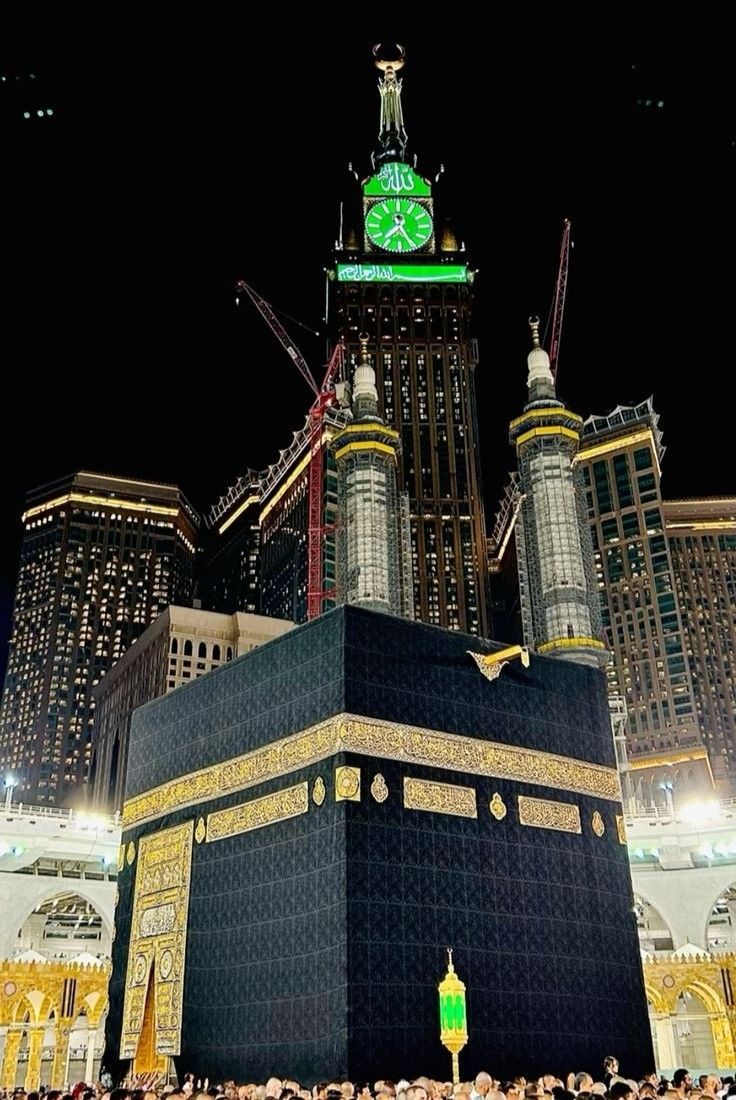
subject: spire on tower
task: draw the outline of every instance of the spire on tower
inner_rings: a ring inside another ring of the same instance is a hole
[[[374,164],[379,165],[387,162],[406,161],[407,136],[404,126],[401,98],[402,80],[397,75],[404,65],[405,49],[399,44],[389,45],[387,49],[382,49],[382,43],[377,43],[373,49],[374,62],[377,68],[383,73],[378,82],[381,104],[379,130],[379,148],[374,154]]]
[[[353,404],[354,414],[356,418],[370,417],[374,419],[378,417],[378,395],[375,371],[369,358],[368,347],[369,336],[362,332],[359,337],[360,349],[359,365],[355,369],[353,381]]]
[[[539,334],[539,317],[533,316],[528,319],[532,334],[532,349],[527,357],[528,371],[527,383],[530,402],[555,398],[555,387],[548,354],[541,345]]]

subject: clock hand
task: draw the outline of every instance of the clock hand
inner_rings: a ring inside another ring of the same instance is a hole
[[[387,232],[384,237],[384,241],[399,231],[402,227],[400,223],[395,225],[392,229]]]
[[[414,243],[405,230],[403,224],[400,224],[397,228],[402,234],[408,243],[413,247]]]

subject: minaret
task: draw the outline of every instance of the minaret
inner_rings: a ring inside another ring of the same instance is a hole
[[[352,404],[354,419],[333,437],[332,444],[338,476],[338,516],[336,536],[338,602],[361,605],[379,611],[412,618],[413,601],[408,506],[397,491],[397,465],[400,448],[400,434],[387,426],[378,414],[378,397],[375,372],[368,353],[368,336],[361,333],[359,363],[354,372]]]
[[[548,355],[540,344],[538,318],[531,318],[532,349],[528,357],[528,381],[529,400],[522,415],[510,423],[510,439],[516,446],[523,499],[516,526],[519,580],[525,643],[536,652],[593,666],[605,665],[608,653],[601,639],[601,622],[594,568],[592,542],[574,459],[578,448],[583,419],[569,410],[557,398]]]

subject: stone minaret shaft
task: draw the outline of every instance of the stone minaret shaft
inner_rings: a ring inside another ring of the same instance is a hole
[[[360,335],[360,358],[353,380],[353,420],[335,436],[332,442],[338,475],[337,590],[339,603],[359,604],[376,610],[411,617],[412,598],[411,557],[408,534],[408,507],[397,490],[397,464],[400,447],[399,434],[385,424],[378,414],[378,397],[375,374],[368,352],[368,336]]]
[[[528,358],[528,402],[522,415],[510,423],[510,439],[516,446],[523,499],[516,527],[516,536],[523,624],[526,645],[540,653],[589,665],[604,664],[607,656],[601,636],[601,624],[591,538],[574,462],[583,420],[557,399],[548,356],[539,343],[539,320],[531,319],[533,346]]]

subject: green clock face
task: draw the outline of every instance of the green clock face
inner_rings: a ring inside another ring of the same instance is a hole
[[[376,247],[397,253],[413,252],[425,245],[432,237],[433,223],[429,211],[414,199],[404,196],[396,196],[379,201],[370,207],[365,217],[365,228],[367,236]]]

